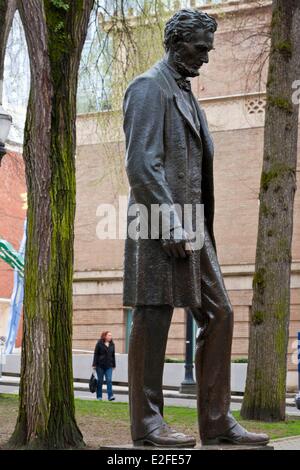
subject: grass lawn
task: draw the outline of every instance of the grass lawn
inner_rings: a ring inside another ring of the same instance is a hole
[[[128,404],[124,403],[90,400],[76,399],[76,414],[78,423],[88,447],[93,448],[98,448],[102,445],[126,444],[130,442]],[[238,421],[250,431],[258,431],[266,432],[270,435],[271,439],[300,435],[300,420],[295,419],[277,423],[264,423],[252,421],[247,421],[240,419],[239,412],[232,412]],[[166,422],[179,431],[185,432],[192,435],[199,441],[197,422],[197,413],[195,409],[171,406],[165,406],[165,416]],[[17,395],[10,395],[0,394],[0,447],[4,446],[13,431],[17,415],[18,399]]]

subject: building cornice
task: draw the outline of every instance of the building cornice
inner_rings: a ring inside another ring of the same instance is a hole
[[[230,95],[226,95],[207,97],[204,98],[198,97],[198,102],[201,104],[209,104],[214,102],[227,101],[232,101],[255,97],[261,97],[265,98],[266,96],[266,92],[264,91],[260,91],[262,92],[253,92],[236,94]]]
[[[123,270],[104,270],[102,271],[92,270],[90,271],[75,271],[73,278],[74,282],[91,281],[101,282],[102,281],[119,281],[123,279]],[[242,276],[253,276],[255,271],[255,265],[250,263],[244,263],[246,264],[230,265],[221,265],[221,269],[224,276],[233,276],[237,277]],[[291,266],[291,270],[292,274],[300,274],[300,259],[292,262]]]

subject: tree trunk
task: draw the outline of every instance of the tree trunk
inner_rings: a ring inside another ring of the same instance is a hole
[[[6,47],[7,41],[11,27],[13,19],[16,9],[16,0],[0,0],[0,105],[2,102],[2,86],[4,71],[4,63]]]
[[[10,443],[15,446],[27,445],[31,447],[52,448],[78,447],[83,445],[83,439],[75,420],[72,365],[72,299],[75,199],[76,91],[81,53],[94,0],[19,0],[18,5],[26,36],[31,66],[31,88],[25,129],[24,156],[28,195],[28,218],[25,275],[24,322],[22,351],[19,417]]]
[[[300,0],[274,0],[273,5],[271,29],[271,48],[267,88],[267,101],[265,123],[263,168],[261,178],[259,220],[255,272],[253,283],[253,297],[250,330],[249,359],[245,394],[241,413],[244,418],[268,421],[285,420],[285,404],[290,298],[291,250],[293,226],[293,211],[296,182],[298,123],[299,103],[293,103],[292,97],[293,91],[292,84],[300,75]]]

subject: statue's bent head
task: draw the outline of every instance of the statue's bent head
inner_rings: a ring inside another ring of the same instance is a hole
[[[182,75],[192,77],[199,75],[199,69],[203,64],[209,62],[208,54],[213,48],[214,34],[217,29],[217,21],[206,13],[197,10],[189,9],[182,9],[174,14],[166,23],[164,37],[164,45],[167,53],[172,56],[172,61],[176,68]]]

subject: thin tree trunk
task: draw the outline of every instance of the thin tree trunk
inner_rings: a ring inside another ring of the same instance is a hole
[[[253,296],[250,331],[249,358],[246,387],[241,414],[245,418],[269,421],[285,420],[285,404],[290,298],[291,252],[293,225],[293,210],[296,181],[298,123],[299,104],[292,102],[293,82],[300,77],[300,0],[273,0],[271,32],[271,49],[267,88],[267,100],[265,124],[263,165],[260,188],[260,204],[255,273],[253,281]]]
[[[0,0],[0,103],[2,103],[2,86],[4,71],[4,63],[6,47],[8,38],[16,8],[16,0]]]
[[[78,447],[83,445],[83,439],[75,420],[72,365],[72,299],[75,198],[75,132],[77,79],[81,53],[87,31],[88,23],[94,0],[67,0],[60,2],[49,0],[19,0],[18,5],[26,36],[30,59],[32,81],[25,129],[24,156],[28,195],[28,218],[25,273],[24,324],[22,351],[19,417],[10,443],[15,446],[26,445],[31,447],[54,448]]]

